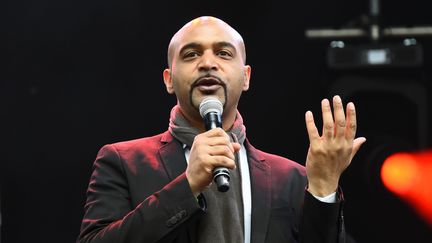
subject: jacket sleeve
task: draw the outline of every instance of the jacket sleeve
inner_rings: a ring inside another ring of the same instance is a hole
[[[83,243],[123,243],[132,242],[136,243],[147,242],[169,242],[180,234],[186,234],[185,229],[190,222],[204,212],[205,204],[202,198],[197,199],[193,195],[184,173],[180,175],[161,189],[148,197],[133,209],[131,202],[128,183],[120,157],[113,145],[107,145],[100,150],[93,167],[93,171],[88,188],[84,216],[79,237],[76,242]]]
[[[336,203],[328,203],[322,202],[313,197],[306,189],[305,192],[302,211],[302,216],[300,220],[299,233],[301,243],[315,243],[319,242],[326,243],[347,243],[352,241],[346,241],[346,235],[343,216],[343,205],[344,201],[340,187],[337,192],[338,200]]]

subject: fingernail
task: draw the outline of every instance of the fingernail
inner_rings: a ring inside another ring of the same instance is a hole
[[[335,101],[339,103],[340,101],[341,103],[341,99],[339,95],[335,95],[334,98]]]
[[[323,105],[329,105],[329,101],[327,99],[323,99],[322,102]]]

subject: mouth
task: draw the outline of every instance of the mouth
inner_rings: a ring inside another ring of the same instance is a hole
[[[190,104],[198,110],[199,104],[198,100],[200,100],[199,96],[215,95],[218,96],[224,105],[227,101],[227,86],[225,82],[220,78],[214,75],[206,74],[206,75],[199,77],[192,83],[190,91]],[[194,95],[193,92],[195,91],[199,92]],[[197,95],[198,97],[194,96]]]
[[[216,91],[220,88],[224,86],[224,84],[218,77],[212,76],[205,76],[198,79],[194,82],[193,88],[196,88],[202,92],[207,93],[215,92]]]

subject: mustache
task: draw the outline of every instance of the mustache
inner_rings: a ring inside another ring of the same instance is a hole
[[[212,79],[211,83],[212,82],[216,82],[215,83],[224,87],[225,89],[226,87],[226,85],[224,81],[220,78],[219,77],[208,73],[208,74],[203,75],[194,80],[191,86],[193,88],[202,84],[203,83],[210,82],[207,80]]]

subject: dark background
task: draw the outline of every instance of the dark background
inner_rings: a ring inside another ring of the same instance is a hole
[[[346,199],[345,214],[347,229],[358,242],[432,242],[431,228],[417,216],[412,207],[385,190],[379,179],[380,163],[389,153],[400,150],[417,150],[430,147],[432,134],[430,111],[432,41],[426,37],[416,39],[423,45],[425,62],[422,68],[374,69],[336,71],[327,68],[325,56],[329,41],[306,40],[304,32],[309,27],[341,27],[360,23],[360,16],[368,12],[368,1],[318,0],[294,1],[162,1],[151,2],[134,0],[119,1],[107,0],[84,1],[30,0],[13,1],[2,1],[0,8],[2,64],[0,76],[1,192],[2,242],[74,242],[78,234],[85,200],[85,193],[93,161],[99,148],[104,144],[152,135],[167,129],[169,112],[176,99],[166,93],[162,80],[162,71],[166,66],[166,49],[172,35],[188,21],[201,15],[213,15],[223,19],[243,34],[247,49],[247,61],[252,67],[251,89],[242,98],[239,108],[245,120],[249,139],[257,147],[304,163],[308,142],[304,121],[304,111],[311,109],[319,119],[321,98],[331,98],[336,92],[347,100],[356,102],[358,113],[359,135],[369,139],[342,178]],[[432,20],[427,0],[387,1],[382,3],[382,26],[432,25]],[[356,87],[363,83],[385,87],[347,93],[345,86]],[[388,43],[400,43],[402,38],[383,40]],[[407,94],[415,98],[427,98],[416,103]],[[422,122],[428,126],[419,127]]]

